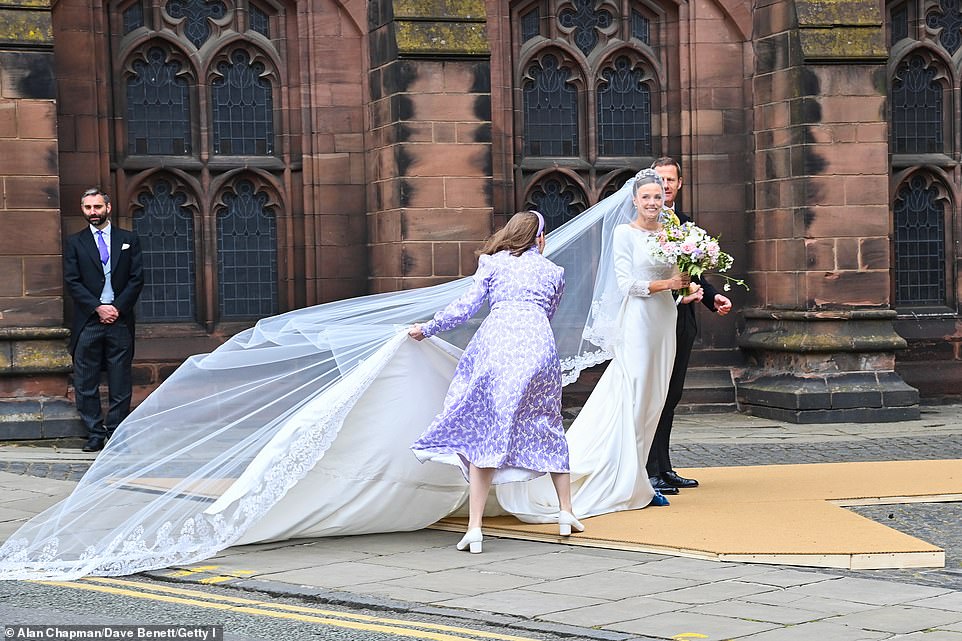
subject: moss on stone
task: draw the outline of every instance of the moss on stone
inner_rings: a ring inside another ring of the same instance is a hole
[[[13,43],[47,44],[52,43],[53,37],[51,15],[49,11],[39,11],[32,9],[26,9],[6,8],[0,5],[0,42]]]
[[[439,54],[488,55],[490,51],[486,35],[486,26],[482,23],[407,21],[398,21],[395,25],[395,35],[399,54]]]
[[[487,15],[484,2],[480,0],[395,0],[393,6],[395,18],[423,18],[485,20]]]
[[[867,3],[862,0],[795,0],[796,11],[799,27],[815,27],[820,26],[827,27],[847,25],[876,26],[881,27],[884,21],[878,3]]]
[[[834,27],[832,28],[808,28],[799,30],[799,40],[803,56],[807,60],[821,60],[832,59],[843,60],[860,59],[885,60],[888,54],[885,44],[882,28],[846,27]]]

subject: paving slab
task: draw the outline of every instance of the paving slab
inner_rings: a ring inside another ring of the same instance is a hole
[[[654,617],[646,617],[613,624],[604,627],[612,630],[642,634],[669,639],[736,639],[779,628],[777,624],[719,616],[699,614],[687,611],[666,612]]]
[[[591,574],[548,581],[529,587],[529,589],[560,594],[574,593],[611,600],[617,600],[638,596],[660,593],[698,585],[695,580],[677,577],[663,577],[635,573],[623,570],[612,570]]]
[[[383,582],[386,585],[415,588],[441,593],[448,593],[450,598],[482,594],[489,592],[535,586],[541,581],[530,577],[525,577],[492,571],[483,567],[469,567],[424,573]]]
[[[946,589],[914,585],[898,584],[886,581],[842,577],[836,579],[789,588],[785,591],[798,594],[815,596],[871,605],[892,605],[911,602],[928,597],[935,597],[950,592]]]
[[[857,628],[822,621],[768,630],[746,638],[746,641],[867,641],[884,640],[888,641],[892,636],[888,633],[862,630]],[[930,641],[942,641],[939,639],[933,639]]]
[[[768,605],[735,599],[697,606],[689,608],[689,612],[701,614],[724,616],[787,625],[793,625],[825,619],[826,614],[797,607]]]
[[[448,607],[483,611],[495,613],[502,613],[534,618],[543,618],[547,614],[601,604],[604,600],[576,595],[558,595],[522,589],[491,592],[475,596],[455,598],[438,604]]]
[[[890,606],[834,617],[829,621],[836,623],[868,630],[905,634],[931,629],[937,629],[962,622],[962,612],[951,612],[942,610],[918,607],[902,606]]]
[[[626,621],[659,616],[665,613],[685,609],[686,605],[674,604],[647,597],[633,597],[624,599],[542,615],[542,619],[574,625],[593,628],[607,626]]]

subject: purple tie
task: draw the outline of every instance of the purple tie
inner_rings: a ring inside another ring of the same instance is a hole
[[[107,246],[103,236],[103,232],[99,230],[96,232],[97,238],[97,243],[102,264],[106,265],[109,260],[109,254]]]

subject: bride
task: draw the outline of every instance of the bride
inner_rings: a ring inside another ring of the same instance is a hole
[[[663,181],[654,170],[644,170],[637,175],[632,186],[636,217],[613,229],[613,277],[603,278],[599,306],[586,331],[593,341],[609,349],[614,357],[566,434],[569,449],[573,514],[581,518],[617,511],[643,508],[650,504],[667,505],[667,501],[650,486],[645,463],[667,394],[675,353],[676,302],[670,293],[690,286],[690,278],[681,275],[676,266],[659,261],[652,251],[656,233],[662,229],[660,219],[664,198]],[[548,522],[557,519],[558,508],[552,486],[542,477],[526,483],[514,483],[497,486],[499,506],[526,522]],[[702,299],[697,287],[677,302],[686,304]]]
[[[421,529],[456,511],[465,501],[469,487],[453,465],[421,465],[408,448],[439,411],[462,349],[478,325],[471,324],[419,343],[408,338],[407,330],[462,294],[472,281],[469,277],[437,286],[339,301],[267,318],[210,353],[189,358],[122,423],[69,497],[28,521],[0,547],[0,579],[72,579],[87,575],[120,575],[200,561],[231,545],[282,539]],[[563,384],[572,383],[583,369],[608,360],[621,349],[627,358],[617,360],[631,376],[635,366],[626,360],[647,342],[645,331],[625,334],[621,346],[617,320],[636,315],[638,324],[654,314],[618,292],[615,262],[625,260],[616,238],[650,233],[642,229],[615,228],[634,219],[642,224],[652,214],[638,215],[632,197],[635,178],[622,188],[550,234],[544,254],[566,270],[566,292],[552,321],[563,369]],[[622,460],[606,458],[626,453],[624,443],[591,454],[597,469],[622,469]],[[625,406],[644,405],[644,383],[634,379],[620,394]],[[651,489],[630,478],[631,505],[641,507],[651,499]],[[576,516],[626,508],[599,503]],[[644,482],[644,443],[632,445],[632,456],[639,457]],[[589,414],[603,414],[600,393],[595,395]],[[674,328],[671,317],[646,326]],[[632,249],[631,270],[642,265]],[[671,299],[657,287],[653,299]],[[643,408],[657,419],[658,407]],[[519,516],[540,510],[518,509]],[[653,280],[638,271],[633,278]],[[414,379],[417,395],[409,393]]]

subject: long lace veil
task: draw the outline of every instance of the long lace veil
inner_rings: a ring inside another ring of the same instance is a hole
[[[0,547],[0,579],[71,579],[90,574],[119,575],[202,560],[233,544],[298,536],[317,536],[420,529],[455,510],[466,498],[466,484],[453,466],[419,465],[407,449],[439,409],[459,354],[481,321],[478,317],[456,330],[420,343],[407,339],[406,327],[429,318],[468,288],[470,277],[435,286],[328,303],[264,319],[210,353],[189,358],[123,422],[69,497],[28,521]],[[566,269],[566,291],[552,323],[562,361],[564,385],[575,381],[582,370],[610,358],[603,341],[589,341],[606,274],[612,272],[609,242],[613,227],[632,218],[631,179],[621,189],[548,235],[545,255]]]

